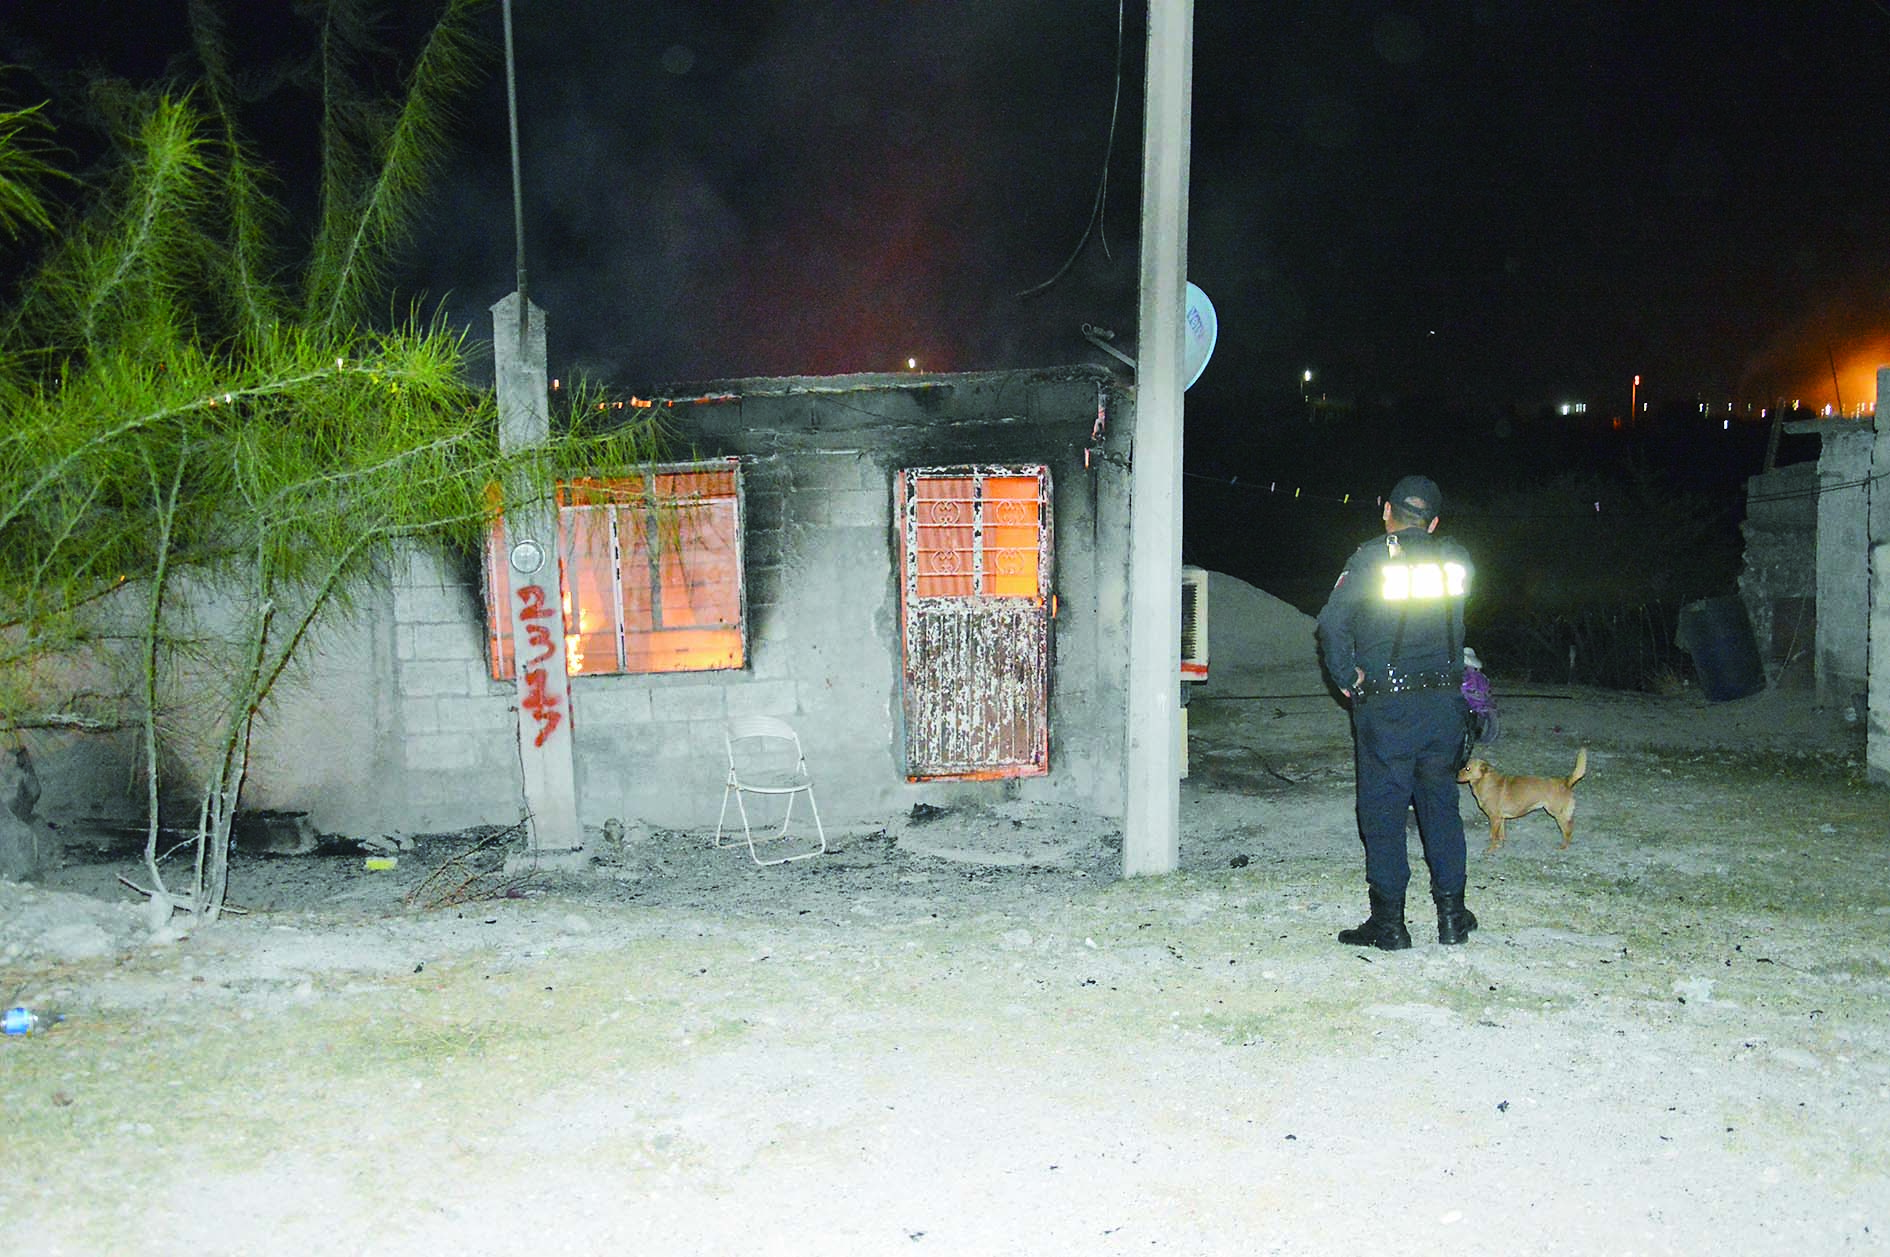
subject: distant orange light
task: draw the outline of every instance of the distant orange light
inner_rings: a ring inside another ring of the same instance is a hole
[[[1890,338],[1879,337],[1856,345],[1836,359],[1833,406],[1833,413],[1841,417],[1874,413],[1877,398],[1877,370],[1890,361]]]

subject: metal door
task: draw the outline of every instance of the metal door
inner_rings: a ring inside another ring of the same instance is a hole
[[[908,779],[967,779],[1044,775],[1048,770],[1048,704],[1051,565],[1050,484],[1047,466],[971,467],[905,469],[898,478],[898,512],[903,549],[901,606],[905,735]]]

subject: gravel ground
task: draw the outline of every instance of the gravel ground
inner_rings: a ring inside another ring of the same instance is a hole
[[[1388,1248],[1463,1255],[1868,1252],[1890,1249],[1890,1187],[1882,1152],[1890,1110],[1889,793],[1864,781],[1860,726],[1785,688],[1733,703],[1503,686],[1503,732],[1488,757],[1507,772],[1560,773],[1587,746],[1572,848],[1541,813],[1516,823],[1494,856],[1467,790],[1472,904],[1483,924],[1465,947],[1436,946],[1420,891],[1411,900],[1416,948],[1388,956],[1335,943],[1365,909],[1345,718],[1303,667],[1223,668],[1192,705],[1180,870],[1162,878],[1121,879],[1119,829],[1085,812],[1020,803],[856,826],[825,856],[762,870],[699,831],[598,836],[597,860],[582,871],[507,872],[488,833],[416,839],[387,871],[367,871],[362,850],[237,861],[231,898],[248,912],[183,937],[116,881],[136,864],[93,857],[33,887],[0,882],[0,964],[17,999],[67,1016],[47,1032],[0,1043],[0,1214],[21,1251],[56,1253],[478,1253],[619,1247],[666,1253],[1339,1253]]]

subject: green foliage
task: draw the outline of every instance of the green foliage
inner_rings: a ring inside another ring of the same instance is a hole
[[[16,240],[24,229],[45,229],[51,226],[50,215],[38,189],[40,184],[62,174],[48,159],[43,133],[48,127],[40,112],[41,106],[36,105],[26,108],[0,111],[0,230]]]
[[[383,280],[389,250],[404,240],[443,146],[448,99],[471,82],[477,58],[468,23],[480,0],[449,0],[414,68],[406,95],[396,106],[366,97],[354,77],[359,57],[372,43],[366,7],[360,0],[334,0],[328,5],[322,35],[324,79],[322,213],[306,286],[305,317],[311,326],[328,332],[364,317]]]
[[[0,329],[0,638],[0,730],[49,725],[142,728],[152,840],[178,671],[213,679],[196,877],[189,902],[215,915],[252,726],[321,616],[363,588],[393,541],[423,536],[445,544],[476,545],[490,521],[489,485],[542,485],[573,468],[595,471],[652,459],[657,435],[648,425],[599,433],[567,420],[549,448],[502,456],[492,396],[465,383],[467,347],[460,334],[415,309],[378,328],[367,322],[437,153],[446,98],[468,81],[472,60],[468,21],[477,0],[448,0],[397,101],[370,97],[355,70],[371,51],[369,11],[357,0],[324,5],[319,64],[324,70],[322,214],[305,255],[282,258],[270,247],[284,216],[241,132],[236,88],[213,9],[198,0],[190,6],[203,73],[198,84],[108,89],[116,160],[24,282]],[[31,110],[0,115],[0,227],[45,226],[52,219],[25,182],[41,173]],[[190,713],[205,733],[201,689]]]

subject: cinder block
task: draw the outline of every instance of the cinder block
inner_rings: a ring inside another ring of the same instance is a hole
[[[832,491],[824,488],[811,488],[795,494],[788,503],[788,523],[795,525],[820,527],[827,525],[831,518],[831,503]]]
[[[777,530],[783,525],[785,514],[783,494],[776,492],[759,492],[747,491],[743,496],[744,530],[751,536],[756,533]]]
[[[839,490],[871,490],[883,496],[889,496],[890,472],[871,457],[857,450],[833,453],[820,461],[832,487]]]
[[[797,496],[804,493],[812,492],[857,489],[861,483],[853,455],[831,456],[814,455],[797,458],[791,470],[792,486]]]
[[[523,810],[522,789],[515,767],[510,773],[473,773],[448,771],[408,772],[400,805],[401,827],[423,832],[463,828],[469,825],[497,820],[508,822],[517,819]]]
[[[431,697],[407,697],[399,702],[399,716],[401,731],[408,736],[434,734],[442,731],[437,700]]]
[[[613,741],[606,745],[584,745],[573,754],[576,782],[581,798],[614,798],[621,794],[621,780],[625,774],[636,771],[635,762],[626,756],[621,745]]]
[[[725,717],[724,685],[716,684],[662,687],[652,691],[652,720],[660,724],[681,721],[706,721],[720,723]]]
[[[727,714],[730,718],[752,715],[767,715],[785,718],[793,716],[797,712],[798,686],[791,680],[755,680],[740,684],[731,684],[726,691],[725,700]]]
[[[624,759],[628,762],[647,763],[654,761],[663,745],[670,739],[675,730],[663,726],[650,725],[626,731],[620,736],[619,741]]]
[[[750,676],[758,681],[774,681],[789,678],[794,675],[794,661],[790,651],[786,647],[786,634],[778,628],[770,632],[766,640],[758,643],[751,638],[749,650]]]
[[[746,534],[744,554],[744,561],[750,574],[758,567],[778,565],[786,552],[786,540],[784,531],[777,527],[768,529],[751,529]]]
[[[436,772],[455,772],[472,771],[482,766],[481,739],[464,733],[443,733],[439,734],[410,734],[402,742],[402,758],[404,766],[411,771]]]
[[[574,722],[579,731],[591,728],[614,729],[647,724],[653,719],[651,693],[641,678],[584,682],[573,687]]]
[[[396,588],[394,592],[395,618],[398,623],[463,623],[476,617],[479,601],[476,592],[463,585],[437,587]]]
[[[691,765],[714,765],[719,777],[726,764],[725,723],[719,720],[712,722],[695,722],[680,730],[670,743],[681,750],[680,758]]]
[[[422,660],[458,660],[485,663],[485,643],[481,631],[470,619],[457,622],[419,623],[402,627],[403,631],[412,631],[413,657]]]
[[[485,733],[502,733],[515,728],[515,715],[513,706],[503,699],[490,696],[449,696],[435,699],[442,731],[464,730]]]
[[[410,660],[402,663],[398,670],[399,692],[404,696],[445,695],[462,695],[479,692],[473,687],[480,674],[463,662],[424,660]]]
[[[853,490],[833,492],[828,496],[829,523],[836,526],[868,527],[883,531],[890,526],[891,501],[889,495],[881,491]]]
[[[769,559],[757,563],[749,562],[744,573],[743,590],[743,607],[752,620],[752,612],[754,607],[773,605],[781,600],[786,585],[783,570],[775,560]]]
[[[449,572],[443,557],[435,550],[410,546],[403,548],[400,559],[393,572],[393,582],[396,587],[436,587],[458,582],[458,576]]]

